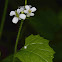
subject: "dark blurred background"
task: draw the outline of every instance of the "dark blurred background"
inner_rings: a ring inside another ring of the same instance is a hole
[[[56,52],[54,56],[53,62],[62,62],[62,0],[28,0],[28,4],[29,4],[36,7],[37,9],[36,13],[35,11],[35,15],[34,17],[30,17],[29,19],[24,21],[23,28],[21,33],[22,33],[20,36],[18,47],[18,49],[19,49],[24,46],[25,40],[25,38],[31,34],[35,34],[34,35],[38,34],[46,39],[50,40],[50,43],[49,44],[54,50]],[[23,6],[24,4],[24,0],[9,0],[8,5],[6,16],[5,23],[4,22],[4,27],[1,40],[0,41],[0,50],[2,55],[1,56],[1,60],[2,60],[8,56],[13,53],[14,49],[15,42],[16,40],[18,29],[19,29],[20,21],[16,24],[13,24],[12,22],[12,18],[14,18],[9,16],[10,11],[15,10],[20,6]],[[2,17],[5,4],[5,0],[0,0],[0,23],[1,25],[1,21]]]

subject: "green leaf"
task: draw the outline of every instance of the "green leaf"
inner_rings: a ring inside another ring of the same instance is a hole
[[[51,60],[55,57],[53,57],[54,52],[52,48],[50,47],[48,43],[49,43],[49,41],[45,39],[44,38],[39,36],[40,35],[30,35],[30,36],[26,38],[25,42],[25,46],[16,54],[16,57],[23,62],[54,62]]]
[[[7,57],[0,62],[12,62],[13,60],[13,55],[11,55]],[[16,58],[15,61],[16,62],[22,62],[20,60]]]

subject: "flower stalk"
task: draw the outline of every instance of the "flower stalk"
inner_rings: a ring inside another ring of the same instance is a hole
[[[13,16],[14,14],[14,18],[12,20],[13,23],[17,24],[18,21],[21,20],[21,22],[20,26],[16,40],[14,53],[13,62],[15,62],[15,56],[17,52],[17,47],[20,35],[21,30],[22,28],[23,22],[27,17],[34,16],[34,13],[32,13],[36,11],[36,8],[31,6],[32,5],[27,5],[27,0],[25,0],[25,6],[22,6],[17,9],[18,10],[12,11],[10,12],[10,16]],[[25,50],[27,48],[25,45]]]
[[[17,52],[17,47],[20,35],[21,29],[22,29],[23,21],[22,19],[21,21],[20,28],[19,29],[16,41],[15,46],[14,54],[13,61],[14,62],[15,62],[15,55]],[[27,0],[25,0],[25,6],[27,4]]]
[[[27,5],[27,0],[25,0],[25,5]]]
[[[13,60],[13,62],[15,62],[15,55],[17,52],[17,47],[20,35],[21,29],[22,29],[23,21],[22,19],[21,22],[18,33],[15,45],[14,55]]]

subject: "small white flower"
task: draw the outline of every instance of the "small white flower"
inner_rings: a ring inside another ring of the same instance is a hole
[[[26,16],[27,15],[23,14],[22,13],[24,9],[22,6],[19,10],[19,8],[15,11],[11,11],[10,14],[10,16],[13,16],[14,14],[14,19],[13,17],[12,22],[16,24],[18,21],[18,20],[22,20],[21,19],[25,20]]]
[[[22,20],[19,18],[19,12],[17,12],[18,10],[17,8],[17,11],[12,11],[10,12],[10,16],[13,16],[14,14],[14,19],[13,17],[12,22],[16,24],[18,21],[18,20]]]
[[[24,20],[25,20],[26,16],[25,14],[20,14],[19,17]]]
[[[24,46],[24,49],[27,49],[27,46]]]
[[[14,19],[13,17],[12,22],[16,24],[18,21],[19,20],[23,19],[24,21],[26,18],[27,17],[34,16],[34,13],[32,13],[36,11],[36,8],[31,6],[32,5],[27,5],[25,6],[20,6],[17,10],[13,11],[10,12],[10,16],[14,16]]]
[[[26,5],[25,8],[27,10],[23,10],[25,11],[23,12],[27,14],[27,17],[34,16],[34,13],[31,13],[36,11],[36,9],[35,7],[32,7],[32,9],[30,5]]]

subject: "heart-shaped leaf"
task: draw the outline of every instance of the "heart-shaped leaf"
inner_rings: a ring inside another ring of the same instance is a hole
[[[54,52],[52,48],[50,47],[48,43],[49,43],[49,41],[45,39],[44,38],[39,36],[40,35],[30,35],[30,36],[26,38],[25,42],[25,46],[16,54],[16,57],[23,62],[54,62],[51,60],[55,57],[53,57]]]

